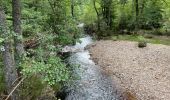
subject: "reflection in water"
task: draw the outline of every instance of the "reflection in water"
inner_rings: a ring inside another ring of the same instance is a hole
[[[78,43],[73,47],[77,49],[81,49],[80,51],[72,54],[69,59],[69,62],[73,64],[79,64],[80,66],[79,68],[75,69],[75,72],[78,76],[79,74],[80,79],[75,81],[71,87],[69,87],[70,89],[69,93],[65,100],[115,100],[115,98],[113,95],[113,90],[112,83],[108,80],[112,80],[108,77],[102,74],[101,73],[100,71],[93,61],[91,60],[90,59],[89,51],[83,49],[87,46],[87,45],[92,43],[93,42],[90,36],[86,36],[85,38],[81,38],[82,43]]]

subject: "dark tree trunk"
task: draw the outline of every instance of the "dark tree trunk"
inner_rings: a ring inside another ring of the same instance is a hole
[[[111,30],[112,28],[113,22],[112,18],[113,20],[113,16],[111,7],[110,5],[109,12],[109,26]]]
[[[137,0],[135,0],[135,6],[136,18],[136,22],[135,29],[137,30],[139,27],[139,1]]]
[[[21,8],[20,0],[12,0],[12,6],[13,20],[13,26],[14,32],[15,32],[17,36],[16,35],[14,39],[15,41],[15,52],[16,50],[15,55],[16,53],[15,58],[17,62],[18,65],[19,61],[20,60],[21,60],[22,55],[23,57],[24,51],[24,47],[22,41],[22,37],[21,22],[21,10],[20,6]]]
[[[97,15],[97,21],[98,27],[98,31],[100,31],[100,16],[96,6],[96,0],[93,0],[93,5]]]
[[[4,71],[6,86],[8,94],[10,93],[13,88],[15,84],[14,83],[18,76],[17,77],[17,72],[15,64],[13,55],[12,50],[11,40],[9,39],[10,40],[5,40],[3,46],[4,47],[3,54]],[[9,32],[8,34],[7,31],[5,21],[6,20],[3,8],[1,6],[0,9],[0,21],[1,31],[1,35],[2,33],[4,37],[8,37],[9,36]],[[12,94],[10,99],[13,100],[19,100],[19,96],[16,90],[15,92],[12,93],[14,94]]]
[[[74,16],[74,2],[75,1],[71,0],[71,14],[73,18]]]

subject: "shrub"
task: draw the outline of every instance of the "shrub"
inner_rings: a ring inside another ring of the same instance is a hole
[[[22,99],[27,100],[36,100],[36,98],[38,98],[41,94],[45,86],[46,85],[42,83],[38,76],[34,75],[36,76],[32,76],[28,78],[26,78],[20,87],[20,91],[19,92]]]
[[[138,41],[138,46],[139,48],[143,48],[147,46],[147,42],[145,41],[140,41],[139,43]]]
[[[66,66],[61,60],[59,57],[49,57],[47,61],[45,62],[47,63],[40,61],[38,61],[27,59],[27,61],[24,61],[26,62],[21,65],[24,66],[22,73],[26,76],[28,76],[28,77],[32,75],[40,75],[40,79],[44,82],[52,86],[53,85],[57,84],[56,83],[69,80],[69,72],[66,67]]]

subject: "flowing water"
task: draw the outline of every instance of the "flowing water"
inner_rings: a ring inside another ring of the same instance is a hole
[[[110,78],[105,75],[103,75],[100,71],[99,67],[90,59],[90,56],[89,51],[84,49],[85,47],[93,42],[92,38],[89,36],[85,36],[85,37],[80,39],[81,41],[81,43],[77,43],[73,48],[79,49],[78,51],[72,54],[71,55],[69,58],[69,62],[72,64],[78,64],[81,66],[74,70],[76,74],[81,78],[79,79],[78,79],[69,87],[70,89],[68,94],[65,100],[117,100],[114,95],[112,83]]]

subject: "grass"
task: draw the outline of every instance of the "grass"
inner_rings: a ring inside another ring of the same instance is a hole
[[[156,36],[152,35],[154,36],[151,36],[147,37],[149,36],[135,35],[116,35],[118,36],[114,35],[110,38],[115,41],[116,40],[121,40],[134,41],[138,42],[142,41],[146,41],[147,43],[158,44],[170,45],[170,37]]]

